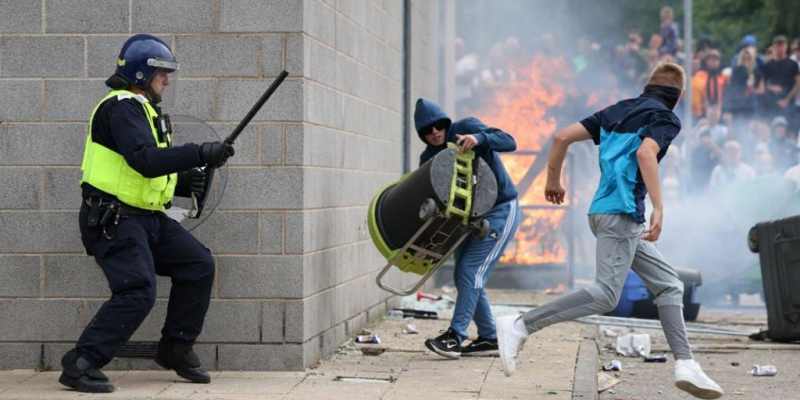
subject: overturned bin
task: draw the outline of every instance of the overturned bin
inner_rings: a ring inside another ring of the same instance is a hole
[[[497,197],[497,183],[493,173],[486,162],[471,151],[461,153],[450,143],[448,148],[440,152],[417,169],[381,190],[373,198],[369,208],[368,219],[369,232],[374,244],[387,261],[376,280],[379,287],[395,294],[406,295],[414,293],[442,264],[457,247],[473,232],[484,236],[489,230],[488,222],[483,217],[493,207]],[[383,278],[393,265],[403,272],[423,275],[412,287],[397,289],[383,282]]]

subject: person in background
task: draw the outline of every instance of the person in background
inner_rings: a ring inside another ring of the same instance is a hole
[[[788,127],[790,136],[796,136],[800,128],[800,93],[795,95],[794,100],[789,106],[788,119]],[[790,59],[796,62],[800,68],[800,37],[796,37],[792,41],[790,53],[791,53]]]
[[[661,20],[659,33],[663,40],[663,41],[658,49],[660,55],[668,54],[675,58],[678,50],[678,27],[674,20],[673,8],[666,6],[660,10],[660,20]]]
[[[748,163],[754,160],[759,151],[769,151],[771,144],[771,132],[770,125],[759,119],[754,119],[750,121],[749,128],[749,132],[738,135],[734,138],[742,147],[742,159]]]
[[[692,183],[689,188],[690,193],[699,194],[705,193],[709,184],[712,170],[717,166],[722,157],[722,152],[720,148],[712,139],[708,128],[699,131],[699,142],[691,154],[691,162],[690,166]]]
[[[800,63],[800,37],[796,37],[792,40],[790,48],[790,54],[791,54],[789,58],[796,62]]]
[[[738,124],[745,120],[753,118],[757,114],[758,100],[760,95],[764,93],[763,75],[757,65],[756,55],[753,47],[745,47],[740,50],[733,68],[730,80],[727,86],[723,98],[724,108],[724,113],[728,113],[732,115],[734,124]]]
[[[480,61],[477,53],[466,53],[463,39],[459,37],[454,41],[455,71],[455,100],[457,110],[462,111],[475,107],[475,102],[477,98],[475,95],[475,89],[477,85],[477,76],[479,69]]]
[[[509,58],[506,52],[506,45],[505,40],[494,44],[490,50],[488,58],[488,65],[481,73],[481,79],[485,86],[496,87],[511,82],[515,79],[515,71],[510,69]]]
[[[729,65],[733,67],[738,66],[740,54],[743,49],[749,49],[754,56],[755,60],[756,67],[760,70],[764,63],[764,59],[758,55],[757,40],[755,36],[751,34],[746,34],[742,39],[737,47],[735,52],[732,57]]]
[[[752,167],[741,161],[741,146],[736,140],[728,140],[723,147],[723,158],[721,163],[715,167],[711,174],[709,189],[712,191],[719,191],[734,183],[747,181],[755,177],[755,172]]]
[[[794,99],[800,89],[800,70],[798,63],[788,58],[787,49],[787,39],[784,35],[779,35],[774,38],[772,48],[772,58],[763,66],[763,73],[766,92],[764,96],[764,109],[767,117],[771,118],[778,115],[786,116],[791,109],[790,106],[794,107]]]
[[[663,43],[663,37],[659,34],[655,33],[652,34],[648,43],[648,47],[646,50],[646,59],[648,63],[648,69],[643,77],[642,81],[645,82],[649,76],[645,75],[657,65],[660,57],[659,49]]]
[[[664,193],[664,200],[668,200],[672,203],[676,203],[680,201],[683,190],[682,186],[683,178],[683,173],[682,169],[683,161],[681,155],[681,151],[679,146],[673,143],[668,148],[667,153],[662,160],[662,172],[660,177]]]
[[[774,163],[774,159],[768,149],[759,149],[756,153],[753,164],[753,168],[755,172],[756,176],[761,177],[771,175],[778,171],[776,171]]]
[[[731,136],[731,128],[721,117],[719,108],[710,108],[705,119],[705,124],[708,128],[711,135],[712,140],[716,143],[721,145],[723,143]]]
[[[796,160],[796,164],[790,168],[785,172],[783,176],[786,181],[791,182],[794,186],[796,193],[800,191],[800,164],[800,160]]]
[[[780,171],[784,171],[793,166],[797,157],[796,140],[796,135],[789,135],[787,130],[788,124],[786,118],[779,116],[773,119],[771,123],[771,136],[769,144],[769,152],[773,155],[775,168]]]
[[[692,79],[692,88],[693,92],[692,103],[692,112],[695,118],[702,118],[711,108],[721,113],[722,101],[727,79],[721,72],[720,55],[719,51],[715,49],[711,49],[706,52],[700,71],[699,69]]]

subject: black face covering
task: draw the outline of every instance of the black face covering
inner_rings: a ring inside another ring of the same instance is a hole
[[[681,90],[675,87],[658,85],[646,85],[642,96],[654,98],[659,100],[671,110],[674,109],[681,95]]]

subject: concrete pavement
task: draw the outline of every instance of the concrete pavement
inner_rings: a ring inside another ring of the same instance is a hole
[[[689,337],[695,357],[707,373],[722,387],[726,394],[723,398],[746,399],[798,399],[797,384],[800,374],[797,368],[797,359],[800,346],[768,342],[756,342],[743,337],[690,333]],[[597,339],[602,349],[600,355],[603,364],[615,359],[622,361],[622,371],[611,373],[621,382],[609,390],[599,394],[600,400],[671,399],[693,399],[693,397],[675,388],[673,381],[674,362],[670,354],[667,363],[644,363],[641,359],[620,357],[613,350],[615,338],[602,336]],[[697,322],[755,332],[766,328],[766,313],[763,308],[713,309],[703,307]],[[666,353],[668,346],[661,330],[635,329],[637,333],[650,333],[654,353]],[[754,364],[769,364],[777,366],[778,375],[769,377],[755,377],[749,372]]]
[[[199,400],[300,399],[438,399],[536,399],[565,400],[572,399],[577,357],[586,329],[578,324],[568,323],[545,329],[529,339],[521,356],[517,372],[510,379],[503,375],[498,358],[488,357],[446,360],[424,349],[423,341],[448,326],[448,318],[436,320],[384,320],[371,327],[372,332],[380,336],[387,351],[377,356],[365,356],[352,342],[340,347],[336,355],[312,368],[299,372],[251,372],[217,371],[212,373],[212,383],[207,385],[186,384],[169,371],[108,371],[117,391],[109,395],[88,395],[67,390],[57,383],[59,372],[22,370],[0,372],[0,399],[195,399]],[[495,292],[491,297],[500,304],[537,304],[546,299],[540,294],[508,292]],[[408,322],[414,324],[420,333],[415,335],[401,333]]]

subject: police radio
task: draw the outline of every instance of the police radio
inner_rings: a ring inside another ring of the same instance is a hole
[[[232,145],[244,129],[250,122],[255,115],[282,83],[288,75],[288,71],[283,70],[252,107],[229,136],[223,141],[227,144]],[[193,209],[189,212],[187,216],[195,219],[200,217],[206,203],[206,199],[211,190],[214,176],[214,168],[206,167],[199,167],[207,176],[205,183],[203,192],[199,194],[193,192],[191,195],[193,205]]]

